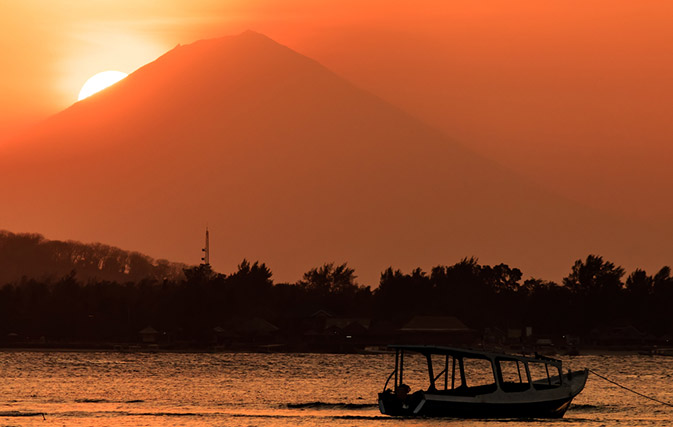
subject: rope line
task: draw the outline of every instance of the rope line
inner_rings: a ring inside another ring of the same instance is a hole
[[[615,385],[623,389],[645,398],[661,404],[666,406],[673,407],[673,404],[659,400],[622,385],[606,377],[599,374],[592,369],[588,369],[588,371],[602,379]]]

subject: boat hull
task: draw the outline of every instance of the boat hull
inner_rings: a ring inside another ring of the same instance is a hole
[[[386,402],[382,392],[379,398],[379,405],[382,413],[388,415],[409,416],[445,417],[468,418],[559,418],[563,417],[573,398],[568,398],[549,401],[517,403],[506,403],[462,402],[444,402],[429,400],[423,400],[418,403],[423,406],[416,412],[417,407],[404,407],[393,402]]]

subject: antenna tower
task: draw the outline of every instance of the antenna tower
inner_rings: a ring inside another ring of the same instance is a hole
[[[207,227],[206,226],[205,239],[205,246],[202,250],[204,256],[200,259],[203,261],[203,265],[208,266],[210,266],[209,259],[209,232]]]

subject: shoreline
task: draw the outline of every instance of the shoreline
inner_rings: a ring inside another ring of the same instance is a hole
[[[126,346],[117,348],[112,346],[71,346],[13,346],[9,347],[0,347],[0,353],[21,353],[25,352],[38,353],[112,353],[129,354],[138,353],[168,353],[219,354],[253,353],[296,354],[347,354],[380,355],[385,353],[361,350],[351,351],[330,351],[323,349],[303,349],[299,350],[285,349],[274,350],[267,348],[260,348],[250,347],[235,349],[189,347],[185,348],[161,348],[134,346]],[[549,352],[543,355],[558,358],[571,358],[585,356],[650,356],[671,357],[666,355],[654,354],[651,347],[621,349],[609,348],[588,347],[582,349],[575,355]],[[519,352],[507,350],[501,352],[512,354],[522,354]],[[493,350],[498,352],[501,350]]]

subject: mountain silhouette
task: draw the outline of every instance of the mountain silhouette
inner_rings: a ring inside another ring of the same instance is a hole
[[[14,231],[37,231],[49,237],[102,242],[181,262],[198,263],[205,225],[211,229],[211,262],[216,270],[229,272],[244,258],[261,260],[271,267],[277,280],[295,281],[311,268],[330,261],[350,263],[365,284],[376,284],[380,272],[388,266],[405,269],[453,263],[465,256],[477,256],[483,263],[507,263],[521,268],[525,274],[557,280],[568,272],[573,261],[594,252],[620,263],[654,268],[668,262],[663,239],[633,224],[564,200],[480,157],[405,112],[342,79],[318,63],[258,33],[250,32],[178,46],[117,84],[60,112],[21,137],[0,146],[1,193],[0,227]]]

